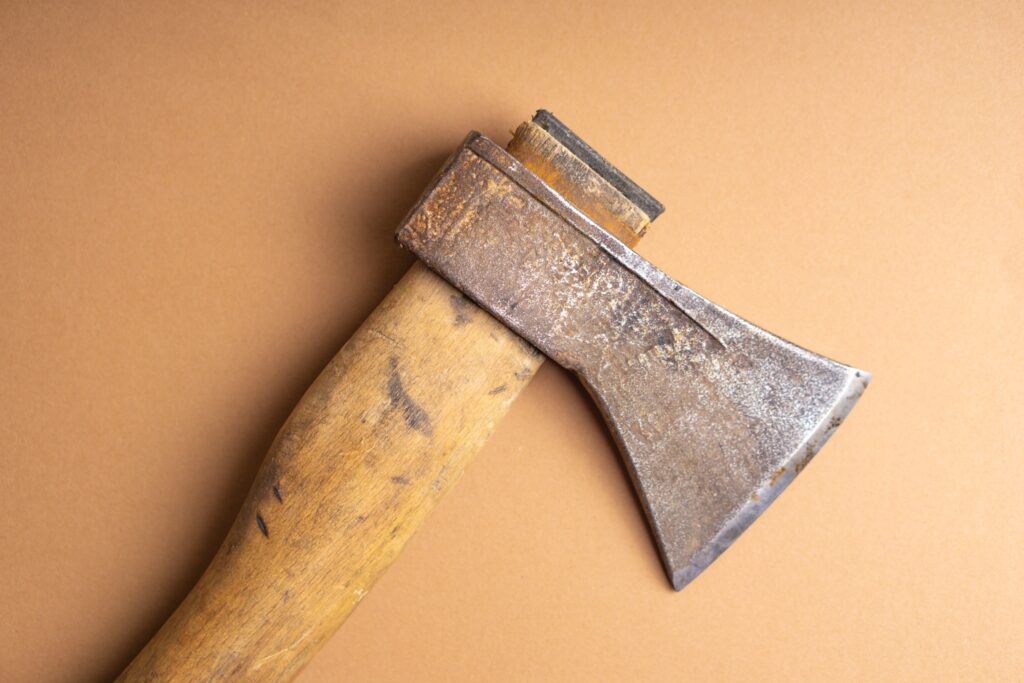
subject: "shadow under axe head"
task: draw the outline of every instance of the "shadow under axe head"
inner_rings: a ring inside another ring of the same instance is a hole
[[[499,146],[478,133],[471,132],[400,226],[397,239],[430,267],[552,359],[578,375],[599,406],[619,446],[648,519],[670,582],[678,590],[688,584],[740,535],[801,470],[831,436],[867,386],[871,376],[791,344],[743,320],[670,278],[591,220]]]

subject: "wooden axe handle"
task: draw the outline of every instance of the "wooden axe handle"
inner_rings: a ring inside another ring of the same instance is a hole
[[[316,379],[278,434],[233,527],[201,579],[165,624],[119,677],[118,681],[283,681],[291,679],[341,624],[455,481],[544,359],[538,352],[418,262],[413,266]],[[625,240],[634,241],[647,225],[646,216],[538,126],[523,124],[508,149],[589,215]]]

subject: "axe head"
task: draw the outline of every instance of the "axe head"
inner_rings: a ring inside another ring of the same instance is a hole
[[[677,591],[690,582],[735,540],[795,477],[835,431],[868,384],[869,375],[800,348],[753,325],[674,281],[596,224],[496,144],[473,132],[447,163],[399,228],[398,240],[450,282],[555,361],[577,374],[600,408],[616,440],[645,511],[669,579]]]

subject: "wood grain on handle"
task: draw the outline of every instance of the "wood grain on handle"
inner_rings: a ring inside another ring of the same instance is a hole
[[[201,579],[166,623],[119,677],[118,681],[289,681],[344,621],[464,469],[544,359],[534,349],[418,262],[411,268],[310,387],[278,435],[229,534]],[[523,123],[509,149],[594,219],[627,241],[633,242],[648,224],[645,216],[540,128]]]

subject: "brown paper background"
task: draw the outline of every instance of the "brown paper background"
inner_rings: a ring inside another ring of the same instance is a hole
[[[522,3],[240,2],[58,3],[3,2],[0,13],[0,681],[102,681],[111,679],[171,612],[211,558],[277,428],[311,380],[412,261],[392,243],[392,229],[442,160],[471,127],[500,140],[537,107],[549,107],[669,206],[639,250],[670,274],[742,315],[801,344],[876,373],[872,388],[821,456],[735,547],[682,594],[671,593],[611,443],[579,387],[559,368],[545,366],[466,475],[342,629],[301,676],[300,681],[852,681],[1019,680],[1024,673],[1023,321],[1024,316],[1024,11],[1019,3]]]

